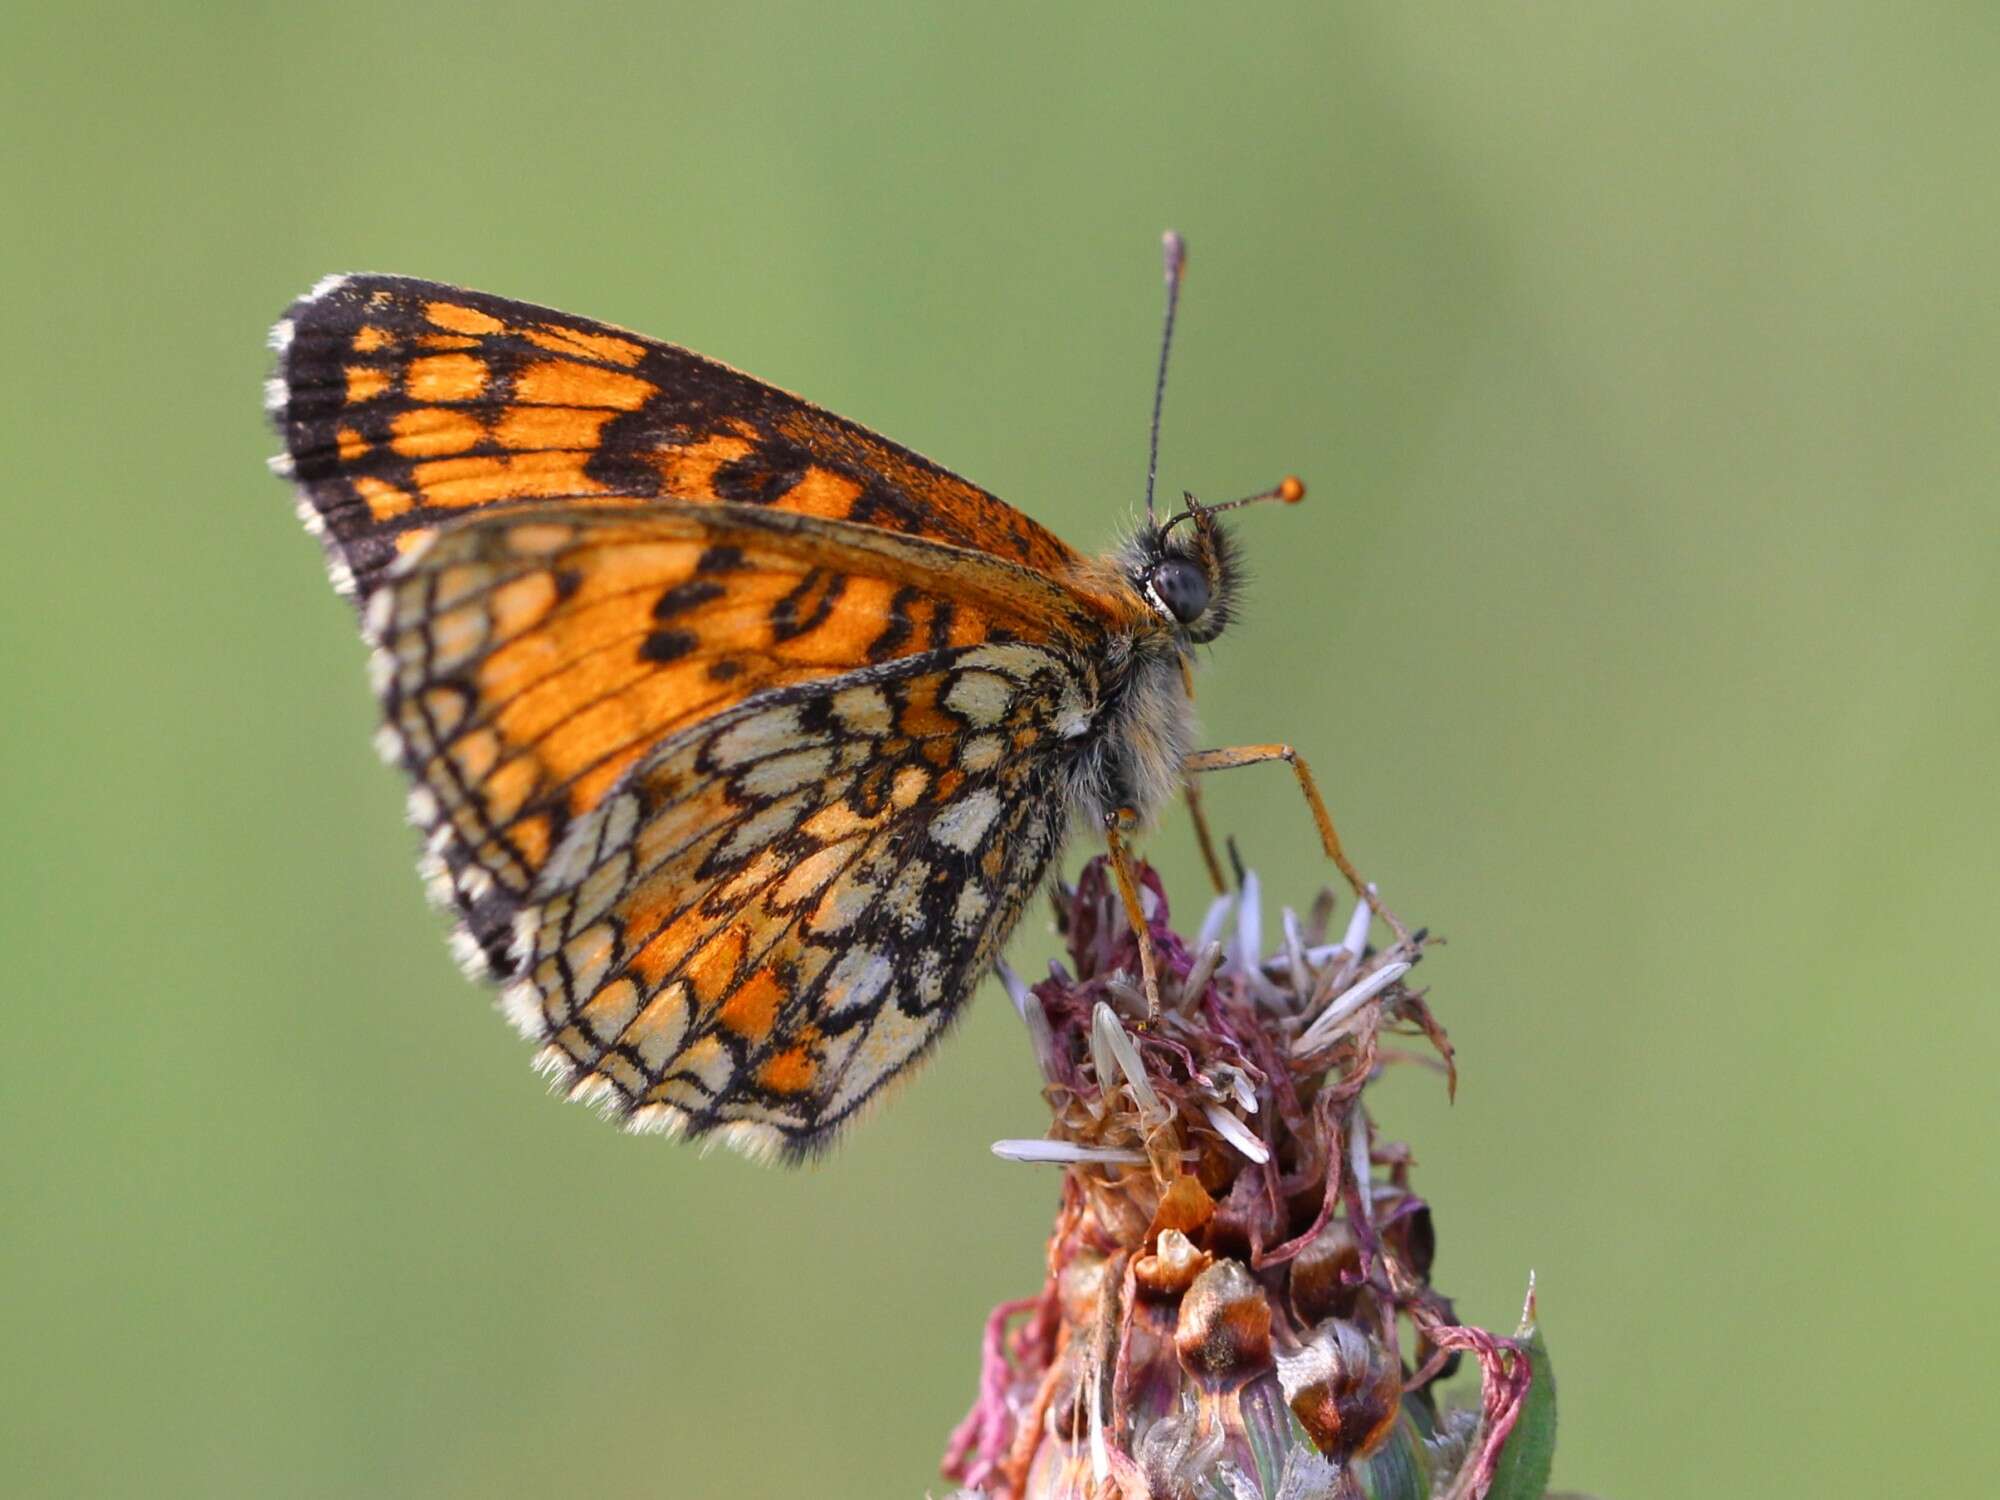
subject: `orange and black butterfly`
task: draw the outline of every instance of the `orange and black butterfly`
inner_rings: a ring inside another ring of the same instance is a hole
[[[1147,523],[1112,556],[1088,558],[992,495],[858,426],[684,349],[547,309],[416,279],[361,274],[322,281],[273,330],[280,363],[266,394],[305,522],[324,542],[335,585],[359,605],[384,713],[381,753],[406,771],[432,892],[457,915],[456,952],[503,985],[502,1007],[576,1097],[601,1101],[630,1128],[718,1138],[758,1155],[807,1155],[937,1039],[983,976],[1077,821],[1106,830],[1133,906],[1119,832],[1156,814],[1194,772],[1290,751],[1193,752],[1190,655],[1228,622],[1233,582],[1228,539],[1207,507]],[[1169,239],[1169,288],[1178,287],[1178,243]]]

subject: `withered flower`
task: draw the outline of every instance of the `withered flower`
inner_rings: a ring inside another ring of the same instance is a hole
[[[1455,1082],[1451,1045],[1409,978],[1427,943],[1423,932],[1380,952],[1369,945],[1370,907],[1358,902],[1340,938],[1329,940],[1335,898],[1324,892],[1303,921],[1286,909],[1275,954],[1262,951],[1256,877],[1213,905],[1192,942],[1172,930],[1158,877],[1142,871],[1142,897],[1161,970],[1162,1014],[1148,1021],[1135,936],[1101,860],[1057,896],[1057,921],[1071,960],[1031,987],[1001,971],[1033,1045],[1055,1121],[1046,1139],[996,1142],[999,1156],[1065,1167],[1042,1292],[995,1309],[986,1328],[977,1401],[949,1444],[942,1471],[968,1494],[1007,1500],[1378,1500],[1486,1496],[1532,1379],[1524,1345],[1461,1325],[1429,1280],[1434,1243],[1430,1209],[1412,1188],[1410,1151],[1374,1135],[1363,1092],[1389,1061],[1422,1060]],[[1433,1390],[1467,1351],[1478,1361],[1483,1395],[1478,1412],[1443,1408]],[[1428,1042],[1427,1054],[1391,1045],[1402,1035]]]

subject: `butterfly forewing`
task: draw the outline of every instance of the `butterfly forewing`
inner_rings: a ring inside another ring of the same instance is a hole
[[[990,553],[1057,577],[1077,562],[1076,554],[1049,531],[969,482],[852,423],[690,351],[614,327],[508,299],[409,278],[359,275],[332,278],[293,307],[274,333],[280,364],[267,398],[287,444],[280,465],[301,488],[303,515],[323,532],[338,585],[365,597],[386,568],[428,530],[483,507],[545,501],[635,502],[670,498],[732,502],[844,520]]]

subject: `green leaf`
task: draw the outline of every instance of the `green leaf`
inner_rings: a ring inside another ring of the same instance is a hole
[[[1524,1409],[1501,1452],[1488,1500],[1544,1500],[1551,1471],[1556,1440],[1557,1399],[1551,1359],[1539,1326],[1531,1323],[1525,1330],[1532,1380]],[[1533,1318],[1531,1295],[1529,1318]]]

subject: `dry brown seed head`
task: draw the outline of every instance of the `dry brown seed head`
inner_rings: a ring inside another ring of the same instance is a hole
[[[1363,1457],[1377,1449],[1395,1425],[1403,1385],[1397,1358],[1354,1324],[1337,1318],[1321,1322],[1298,1353],[1278,1356],[1279,1376],[1292,1412],[1324,1456],[1345,1461]]]
[[[1184,1292],[1211,1263],[1212,1258],[1177,1229],[1167,1229],[1160,1235],[1156,1252],[1138,1258],[1134,1265],[1135,1278],[1142,1288],[1156,1295],[1169,1296]]]
[[[1361,1272],[1360,1246],[1350,1226],[1343,1220],[1329,1220],[1291,1263],[1289,1286],[1291,1307],[1300,1327],[1311,1327],[1330,1317],[1353,1318],[1360,1290]]]
[[[1175,1341],[1183,1367],[1209,1392],[1233,1390],[1271,1366],[1271,1309],[1261,1286],[1241,1263],[1224,1259],[1211,1265],[1196,1277],[1182,1300]]]

